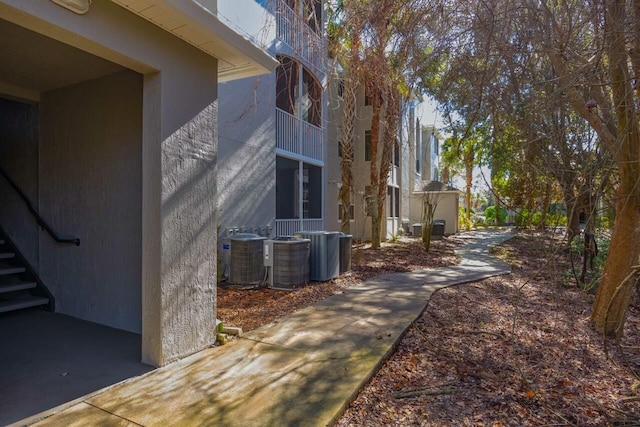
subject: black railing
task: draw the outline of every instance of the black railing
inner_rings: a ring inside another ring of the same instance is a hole
[[[80,243],[80,239],[71,237],[65,238],[60,237],[47,223],[41,216],[24,193],[10,177],[0,167],[0,173],[19,196],[23,200],[31,214],[34,216],[38,225],[50,235],[56,242],[64,244],[74,244],[79,247]]]

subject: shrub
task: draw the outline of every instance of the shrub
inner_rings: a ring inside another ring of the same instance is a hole
[[[484,213],[487,224],[496,224],[498,218],[500,221],[500,223],[505,223],[508,217],[508,214],[506,210],[502,208],[497,209],[496,206],[489,206]]]

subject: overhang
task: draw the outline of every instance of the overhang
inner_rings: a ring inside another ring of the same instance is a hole
[[[233,29],[220,20],[217,14],[214,0],[203,0],[199,1],[191,0],[111,0],[121,6],[169,32],[210,55],[218,59],[218,80],[221,82],[270,73],[276,68],[278,62],[262,48]]]

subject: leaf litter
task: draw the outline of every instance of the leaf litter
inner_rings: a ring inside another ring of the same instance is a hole
[[[640,372],[640,299],[636,288],[629,310],[624,336],[618,344],[613,340],[605,340],[591,329],[589,317],[595,295],[578,287],[571,281],[569,253],[559,237],[546,233],[522,232],[493,251],[512,265],[512,274],[441,289],[433,294],[426,310],[407,331],[395,351],[360,392],[336,424],[341,427],[356,426],[640,426],[640,381],[634,372]],[[430,253],[425,253],[417,239],[403,238],[396,242],[384,243],[377,252],[366,245],[354,245],[352,253],[352,271],[328,282],[310,284],[295,291],[284,291],[262,288],[247,291],[218,285],[218,316],[226,325],[239,326],[248,331],[269,323],[378,275],[451,265],[459,262],[453,251],[462,241],[452,236],[432,243]]]

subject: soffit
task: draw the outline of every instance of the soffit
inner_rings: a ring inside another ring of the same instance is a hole
[[[274,70],[278,62],[264,50],[223,23],[213,12],[196,1],[190,0],[111,0],[114,2],[182,39],[208,54],[218,59],[218,72],[219,82],[268,73]]]

